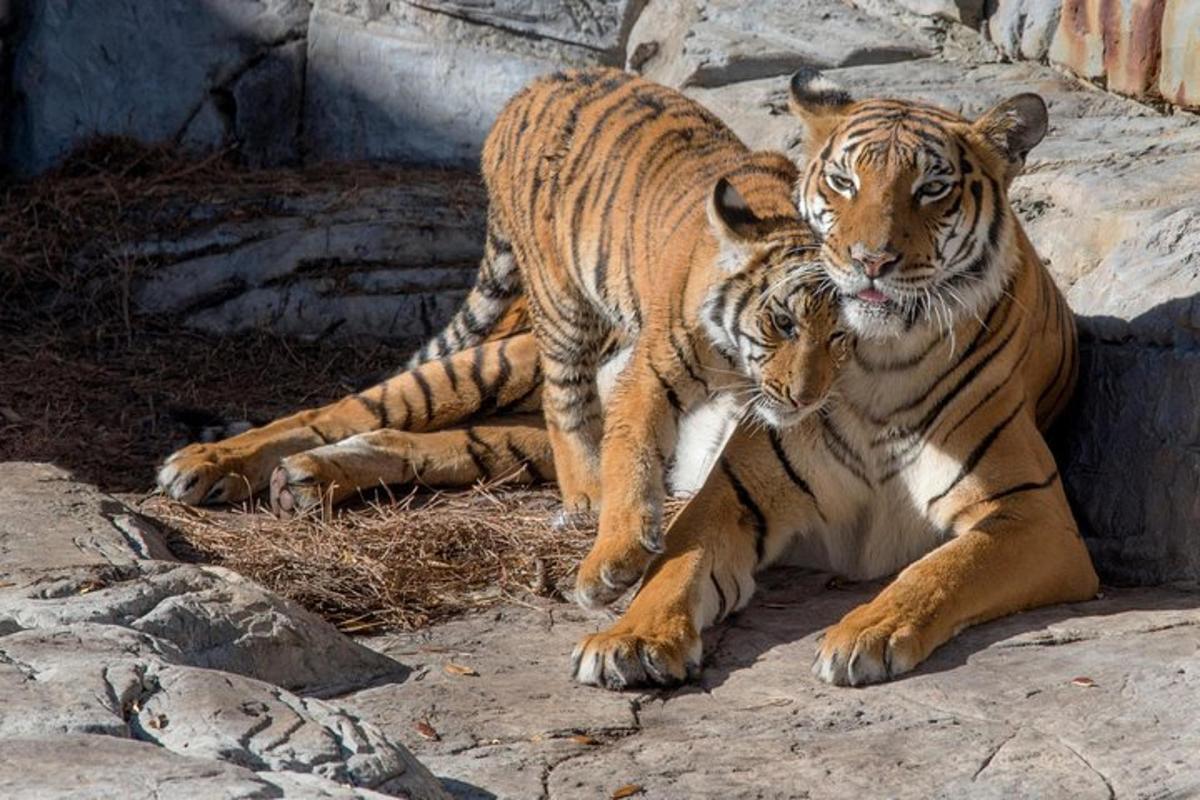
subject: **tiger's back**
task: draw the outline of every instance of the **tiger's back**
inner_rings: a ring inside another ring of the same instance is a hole
[[[484,146],[482,166],[496,225],[508,234],[518,262],[524,262],[526,275],[537,274],[532,285],[523,287],[548,317],[563,311],[562,327],[582,323],[590,310],[604,312],[589,323],[637,332],[644,321],[643,305],[684,289],[689,267],[711,261],[711,237],[705,237],[705,201],[718,177],[728,177],[759,215],[796,217],[785,188],[797,178],[794,165],[779,153],[752,153],[717,117],[679,93],[616,70],[596,69],[558,73],[534,82],[512,100],[500,114]],[[591,309],[564,308],[552,292],[553,285],[572,285],[590,301]],[[664,251],[676,254],[663,260]]]

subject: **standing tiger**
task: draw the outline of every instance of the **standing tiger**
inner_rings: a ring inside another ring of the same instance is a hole
[[[601,69],[559,74],[533,82],[501,111],[483,149],[483,172],[489,200],[486,248],[476,284],[447,329],[418,353],[407,372],[325,408],[305,411],[215,445],[192,445],[169,458],[158,475],[164,491],[179,499],[227,502],[269,485],[273,503],[282,510],[343,498],[361,487],[415,480],[446,487],[518,471],[526,479],[557,477],[568,510],[595,509],[604,486],[599,538],[578,580],[581,598],[602,603],[640,577],[652,551],[662,550],[659,528],[666,478],[682,419],[720,390],[742,392],[755,413],[770,425],[788,424],[821,404],[831,386],[837,361],[847,353],[834,301],[815,258],[815,240],[790,199],[798,171],[781,153],[752,153],[714,116],[680,94],[621,72]],[[621,373],[604,409],[602,446],[599,373],[604,361]],[[717,449],[721,435],[698,431],[682,438]],[[507,417],[543,407],[547,429],[528,417]],[[729,418],[717,413],[718,432]]]
[[[900,573],[881,593],[825,631],[812,668],[820,679],[843,686],[881,681],[911,670],[964,627],[1030,607],[1091,598],[1099,585],[1043,433],[1071,396],[1078,364],[1073,316],[1008,205],[1007,188],[1047,129],[1046,109],[1039,96],[1024,93],[1005,101],[974,122],[935,107],[893,100],[855,101],[814,72],[804,72],[791,82],[791,107],[807,128],[808,160],[794,200],[822,241],[822,259],[841,296],[846,320],[857,338],[836,394],[819,415],[762,436],[737,429],[699,493],[673,521],[666,535],[666,552],[653,563],[627,612],[610,629],[583,639],[573,655],[577,680],[610,687],[672,683],[699,669],[702,629],[746,604],[754,588],[754,570],[782,559],[864,580]]]

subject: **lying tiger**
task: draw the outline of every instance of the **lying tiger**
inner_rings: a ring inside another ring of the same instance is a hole
[[[433,486],[459,486],[512,472],[518,480],[558,479],[568,511],[602,508],[597,545],[580,570],[578,593],[590,605],[609,601],[640,577],[653,552],[661,549],[660,520],[671,454],[676,453],[676,489],[694,488],[722,441],[733,411],[727,401],[681,437],[680,424],[715,395],[736,396],[768,425],[785,425],[818,408],[832,387],[835,368],[847,352],[834,301],[815,258],[815,240],[790,199],[798,171],[781,153],[752,153],[713,115],[674,91],[614,70],[587,70],[541,78],[509,102],[493,127],[482,154],[489,204],[485,252],[476,284],[448,328],[418,353],[409,370],[378,386],[322,409],[308,410],[215,445],[192,445],[166,460],[158,481],[168,495],[190,501],[229,502],[270,485],[272,503],[282,511],[343,499],[363,487],[418,480]],[[601,416],[599,375],[604,364],[621,373]],[[534,416],[513,415],[544,410],[546,430]]]
[[[653,563],[627,613],[612,627],[581,642],[573,655],[576,678],[609,687],[673,683],[697,671],[701,656],[700,630],[748,603],[758,568],[782,559],[860,580],[900,573],[876,598],[825,631],[812,670],[826,682],[861,686],[910,671],[965,626],[1036,606],[1091,598],[1099,585],[1042,432],[1062,410],[1076,382],[1078,358],[1073,316],[1008,205],[1007,188],[1048,126],[1045,106],[1038,96],[1024,93],[1003,102],[974,122],[933,107],[891,99],[857,102],[812,71],[793,78],[790,104],[806,128],[807,165],[795,191],[796,203],[822,240],[822,259],[842,298],[844,317],[857,336],[851,360],[839,376],[838,392],[820,415],[763,436],[737,429],[700,492],[673,521],[666,535],[666,553]]]

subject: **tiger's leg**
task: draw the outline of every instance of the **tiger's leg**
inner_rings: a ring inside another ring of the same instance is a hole
[[[647,348],[636,349],[605,409],[604,436],[601,448],[601,483],[604,493],[596,542],[580,567],[576,582],[576,597],[581,606],[598,607],[614,601],[641,577],[654,554],[663,552],[662,515],[668,460],[674,454],[677,437],[678,415],[684,412],[693,398],[681,396],[683,389],[676,390],[666,367],[655,366]]]
[[[585,637],[573,651],[573,675],[580,682],[615,689],[638,686],[673,684],[697,675],[701,660],[700,631],[747,605],[755,589],[754,572],[778,558],[795,532],[816,515],[810,494],[782,489],[792,485],[766,436],[751,437],[738,430],[702,488],[671,523],[665,537],[666,550],[651,565],[638,592],[625,614],[607,630]],[[757,498],[750,489],[755,486],[776,487]]]
[[[468,487],[482,480],[508,479],[520,485],[554,480],[553,459],[541,416],[530,414],[490,419],[482,424],[425,433],[414,433],[387,429],[358,434],[335,444],[323,446],[284,458],[271,479],[271,505],[283,511],[309,508],[324,501],[341,502],[361,490],[396,484],[415,483],[437,488]]]
[[[500,411],[532,411],[539,407],[541,378],[536,345],[531,334],[526,333],[478,346],[399,374],[378,385],[320,408],[305,410],[214,444],[192,444],[169,456],[157,474],[158,486],[168,497],[190,503],[236,502],[266,488],[271,475],[281,458],[380,428],[414,431],[434,430],[463,422],[473,416]]]
[[[872,601],[853,610],[825,633],[812,670],[822,680],[839,685],[861,685],[885,680],[913,669],[940,645],[968,626],[1036,606],[1090,599],[1098,590],[1098,579],[1069,508],[1051,454],[1030,416],[1019,414],[996,429],[997,433],[973,469],[952,473],[931,490],[933,496],[923,499],[933,524],[954,531],[955,537],[908,567]]]
[[[535,325],[541,350],[544,379],[542,402],[549,439],[553,450],[556,473],[565,511],[568,516],[597,511],[601,498],[601,486],[599,478],[600,445],[602,433],[602,413],[596,380],[602,337],[596,330],[584,331],[569,338],[543,322]],[[586,328],[593,324],[588,322],[579,327]]]

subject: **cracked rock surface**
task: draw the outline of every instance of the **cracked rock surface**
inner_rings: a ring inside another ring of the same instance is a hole
[[[968,630],[939,650],[917,672],[889,684],[858,689],[830,687],[809,674],[818,632],[878,590],[877,583],[829,589],[827,576],[780,568],[766,574],[760,594],[749,608],[708,636],[701,684],[662,694],[615,693],[573,684],[568,677],[570,651],[578,637],[608,623],[608,617],[559,604],[505,608],[425,631],[371,642],[414,669],[406,685],[373,687],[344,698],[348,709],[397,736],[424,722],[440,738],[412,740],[413,750],[458,798],[552,798],[607,797],[624,785],[637,784],[649,798],[1013,798],[1191,797],[1200,791],[1200,721],[1187,701],[1200,689],[1200,594],[1176,589],[1108,590],[1096,601],[1030,612]],[[471,667],[480,674],[465,677],[444,670],[448,661]]]
[[[171,562],[159,533],[118,501],[46,464],[0,463],[0,708],[0,796],[7,797],[379,797],[444,798],[440,785],[400,743],[326,697],[371,683],[403,681],[409,672],[400,662],[350,641],[324,621],[228,570]]]

